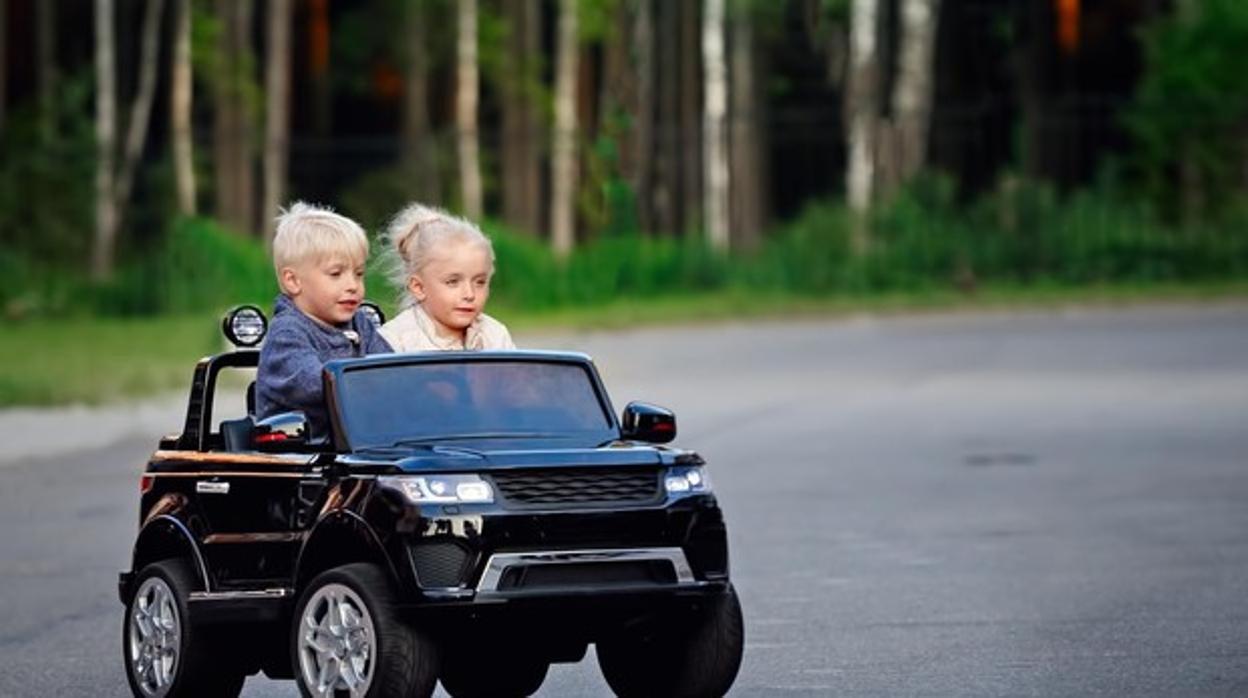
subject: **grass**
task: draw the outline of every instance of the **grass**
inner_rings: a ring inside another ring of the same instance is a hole
[[[13,325],[0,336],[0,407],[109,403],[187,387],[195,360],[224,347],[215,313],[138,319],[64,318],[53,321],[30,320]],[[1014,310],[1068,306],[1119,305],[1153,302],[1191,302],[1248,297],[1248,281],[1175,284],[1122,284],[1075,287],[1066,285],[990,286],[970,295],[951,290],[893,292],[856,296],[813,296],[733,290],[645,299],[621,299],[590,307],[528,312],[493,305],[489,310],[516,331],[526,334],[561,328],[611,329],[635,326],[710,323],[755,318],[830,317],[864,313],[881,314],[989,310]]]
[[[188,385],[195,360],[223,347],[218,320],[210,315],[134,319],[110,318],[63,318],[53,321],[32,320],[11,325],[0,339],[0,407],[54,405],[76,403],[96,404],[152,394]]]

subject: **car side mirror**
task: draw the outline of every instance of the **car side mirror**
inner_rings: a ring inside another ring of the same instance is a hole
[[[305,446],[308,442],[310,431],[308,417],[302,412],[297,411],[277,414],[256,422],[254,430],[253,442],[258,450],[267,451],[285,451]]]
[[[666,408],[647,403],[634,401],[629,403],[624,409],[621,422],[621,437],[626,440],[633,440],[659,444],[671,442],[677,434],[675,414]]]

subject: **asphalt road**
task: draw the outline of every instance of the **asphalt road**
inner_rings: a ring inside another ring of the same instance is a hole
[[[704,452],[729,521],[734,575],[746,614],[747,651],[734,696],[1005,696],[1009,695],[1248,696],[1248,305],[789,322],[520,339],[594,354],[619,409],[630,399],[647,399],[677,410],[681,445]],[[119,645],[121,613],[114,586],[136,528],[137,475],[155,436],[82,453],[0,466],[0,696],[105,696],[126,694]],[[609,696],[591,654],[583,663],[553,667],[540,696]],[[296,696],[294,685],[252,678],[245,696]]]

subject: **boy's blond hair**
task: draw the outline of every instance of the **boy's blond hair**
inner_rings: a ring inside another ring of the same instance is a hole
[[[276,221],[276,230],[272,244],[273,261],[280,284],[282,268],[295,266],[310,259],[318,260],[333,255],[341,255],[354,262],[363,263],[368,258],[369,244],[366,233],[358,223],[328,208],[297,201],[281,212]]]

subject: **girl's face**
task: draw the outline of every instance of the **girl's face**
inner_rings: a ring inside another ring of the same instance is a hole
[[[487,248],[465,241],[452,240],[439,245],[431,259],[422,270],[409,278],[409,290],[435,323],[440,334],[462,340],[465,331],[481,312],[488,298],[493,267]]]

